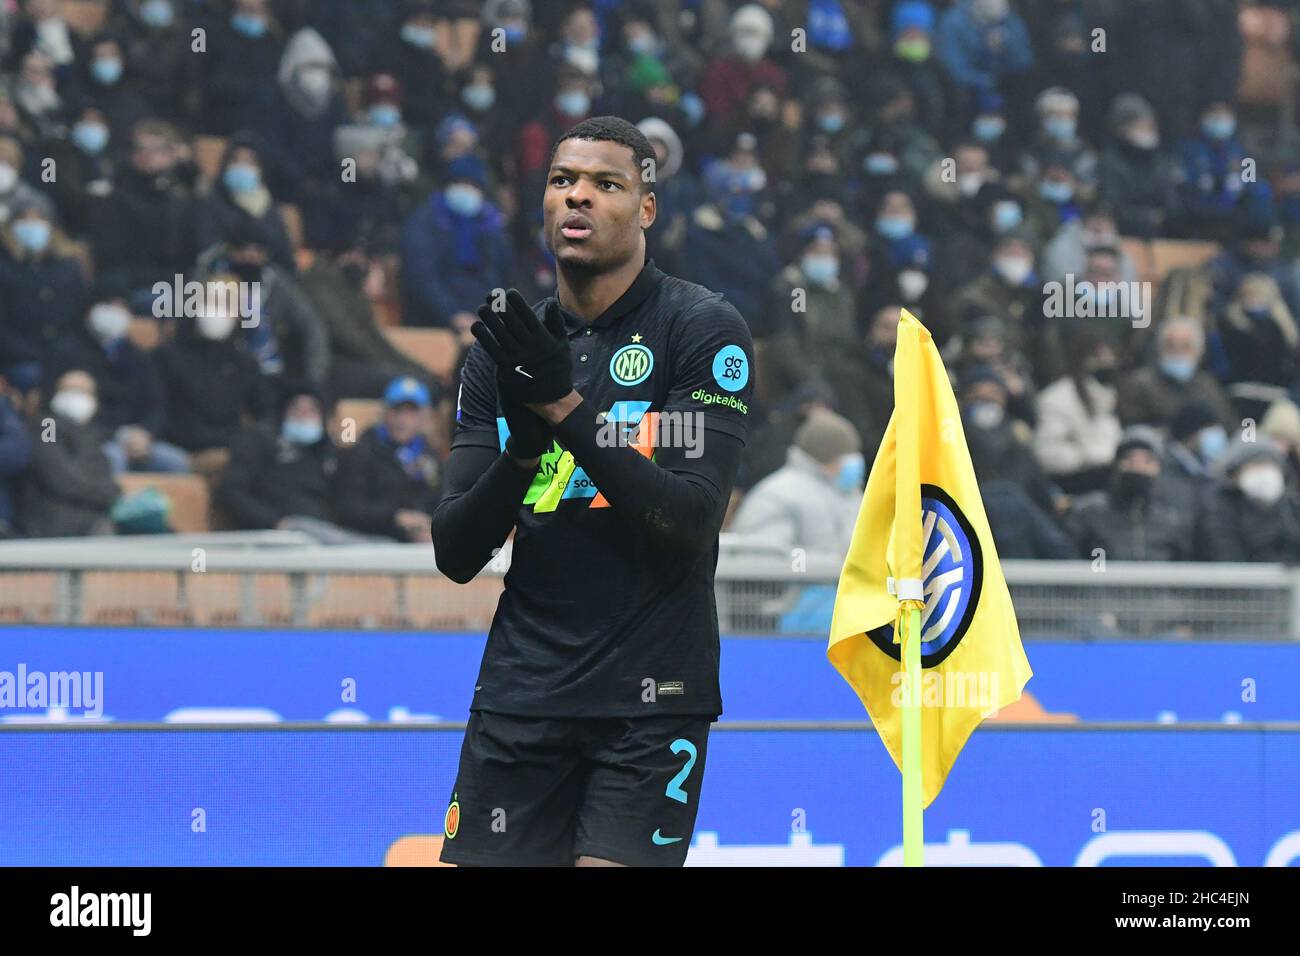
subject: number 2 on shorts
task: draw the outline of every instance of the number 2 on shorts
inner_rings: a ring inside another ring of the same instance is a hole
[[[684,804],[688,802],[688,796],[681,785],[689,775],[697,759],[697,750],[694,744],[683,738],[678,738],[671,743],[670,750],[676,754],[686,752],[689,756],[687,761],[680,771],[668,782],[665,792],[666,796]]]

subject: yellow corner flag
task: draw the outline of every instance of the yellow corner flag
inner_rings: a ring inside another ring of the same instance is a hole
[[[986,518],[950,381],[928,329],[904,309],[900,318],[894,364],[895,407],[873,465],[838,586],[827,657],[858,694],[891,757],[904,773],[905,817],[909,774],[902,757],[905,710],[920,718],[917,829],[920,809],[936,799],[959,752],[983,718],[1018,699],[1031,671],[1020,640],[1016,618]],[[902,630],[906,643],[920,630],[919,687],[906,678],[898,635]]]

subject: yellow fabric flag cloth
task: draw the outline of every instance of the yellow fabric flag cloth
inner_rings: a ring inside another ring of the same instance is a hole
[[[894,361],[895,407],[869,476],[850,547],[839,580],[828,649],[829,660],[857,692],[890,755],[901,770],[903,694],[918,693],[922,711],[922,787],[924,807],[937,797],[962,747],[983,718],[1018,699],[1032,673],[1020,639],[1017,622],[982,503],[951,384],[929,331],[910,313],[902,309]],[[901,600],[924,600],[921,616],[921,687],[907,689],[895,635]]]

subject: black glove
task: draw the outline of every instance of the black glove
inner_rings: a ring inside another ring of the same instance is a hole
[[[553,298],[547,309],[545,324],[539,322],[533,310],[518,291],[512,288],[506,292],[506,309],[496,313],[487,302],[477,310],[480,320],[471,326],[471,331],[498,366],[498,382],[503,394],[521,403],[548,403],[562,398],[572,391],[572,366],[569,343],[557,303]]]
[[[550,424],[530,410],[525,405],[514,400],[503,390],[501,383],[503,373],[498,372],[498,388],[501,405],[509,432],[504,450],[514,458],[529,460],[536,458],[551,450],[553,441],[553,432]]]

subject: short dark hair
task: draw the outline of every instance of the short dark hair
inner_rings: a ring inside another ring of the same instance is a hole
[[[641,174],[648,159],[654,169],[657,164],[656,154],[650,141],[636,126],[617,116],[599,116],[583,120],[563,134],[553,146],[548,164],[553,162],[560,143],[570,139],[613,142],[628,147],[632,150],[637,171],[637,177],[642,194],[652,190],[653,183],[647,182]]]

